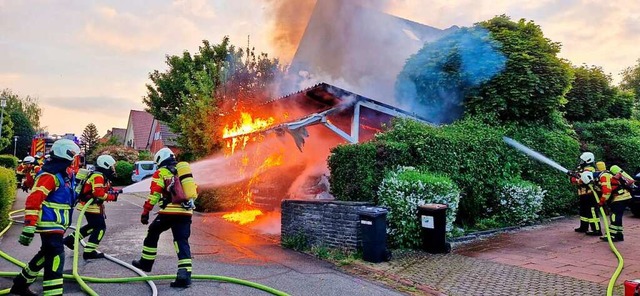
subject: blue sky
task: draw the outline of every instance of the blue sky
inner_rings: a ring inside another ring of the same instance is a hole
[[[208,1],[204,0],[182,1],[140,1],[0,0],[0,88],[9,88],[19,94],[39,97],[44,111],[42,122],[51,133],[80,132],[89,122],[95,123],[102,134],[112,127],[126,127],[129,109],[144,109],[141,99],[144,95],[149,71],[165,69],[165,54],[180,54],[183,50],[195,51],[204,38],[216,43],[228,34],[234,44],[244,46],[251,34],[251,44],[260,50],[287,61],[291,55],[291,48],[272,41],[275,6],[290,8],[297,18],[295,31],[301,32],[300,19],[304,20],[315,0],[260,0]],[[507,14],[514,19],[525,18],[534,21],[541,26],[547,37],[563,44],[562,56],[577,65],[584,64],[602,66],[606,72],[612,73],[615,82],[619,81],[618,73],[626,67],[634,65],[640,54],[640,0],[601,1],[593,0],[466,0],[460,1],[446,0],[373,0],[387,12],[438,28],[447,28],[453,25],[467,26],[500,14]]]

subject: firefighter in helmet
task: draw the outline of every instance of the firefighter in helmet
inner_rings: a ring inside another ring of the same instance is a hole
[[[571,172],[570,180],[572,184],[577,185],[579,200],[579,204],[580,226],[574,230],[577,232],[581,232],[591,236],[598,236],[602,235],[598,213],[598,203],[594,196],[593,192],[589,185],[582,182],[580,174],[584,172],[595,172],[596,170],[594,166],[595,158],[594,154],[590,152],[585,152],[580,155],[579,160],[578,168],[576,172]]]
[[[64,266],[64,257],[63,235],[70,224],[72,207],[76,201],[72,186],[72,176],[67,175],[66,170],[76,155],[80,154],[80,149],[73,141],[62,139],[53,143],[52,150],[52,160],[43,166],[42,171],[36,178],[33,190],[26,200],[25,207],[24,226],[19,239],[20,244],[27,246],[31,243],[36,232],[40,234],[42,244],[39,251],[14,279],[10,293],[21,295],[37,295],[28,288],[36,279],[40,270],[44,271],[43,284],[44,295],[63,295],[63,279],[62,274]]]
[[[619,166],[615,165],[610,168],[610,172],[606,171],[600,175],[596,180],[602,192],[599,202],[601,206],[608,204],[610,209],[610,218],[609,231],[613,242],[624,241],[622,221],[623,214],[631,199],[631,193],[624,185],[624,181],[622,178],[622,174],[626,174]],[[604,236],[600,238],[605,241],[608,239]],[[627,175],[627,178],[631,179],[633,178]]]
[[[161,209],[156,217],[149,226],[146,238],[144,239],[141,259],[131,262],[134,266],[148,272],[151,272],[157,253],[157,245],[160,234],[167,230],[171,229],[178,258],[178,268],[176,280],[171,283],[171,287],[188,287],[191,283],[192,262],[189,241],[193,210],[193,203],[173,203],[169,188],[170,183],[177,174],[175,154],[167,147],[159,150],[154,156],[154,161],[159,167],[153,175],[148,198],[145,202],[141,216],[141,223],[145,225],[149,223],[150,212],[155,205],[159,205]]]
[[[80,239],[84,238],[88,236],[89,238],[84,248],[83,257],[85,260],[90,259],[104,258],[104,254],[96,250],[105,233],[106,229],[104,206],[104,201],[117,201],[118,193],[111,188],[111,179],[113,179],[115,170],[115,159],[109,155],[100,155],[96,161],[96,168],[94,172],[89,173],[85,180],[75,185],[79,187],[76,191],[78,195],[79,202],[77,208],[79,211],[83,208],[89,199],[94,199],[85,211],[85,216],[87,223],[80,230]],[[75,233],[72,233],[64,239],[64,244],[72,250],[74,247],[74,237]]]
[[[23,191],[27,192],[34,186],[35,177],[39,171],[40,167],[36,165],[36,161],[34,157],[28,156],[23,159],[24,169],[23,167],[24,179],[22,186]]]

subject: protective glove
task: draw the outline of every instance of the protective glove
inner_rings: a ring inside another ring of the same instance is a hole
[[[140,220],[143,225],[147,225],[149,222],[149,212],[147,211],[143,211],[143,213],[141,215],[141,220]]]
[[[34,237],[35,230],[35,226],[25,226],[23,229],[18,241],[19,241],[19,243],[25,246],[28,246],[32,241]]]

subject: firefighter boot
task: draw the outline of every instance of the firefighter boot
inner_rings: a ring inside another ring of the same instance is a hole
[[[83,254],[83,258],[84,260],[91,259],[98,259],[105,258],[105,257],[104,253],[95,251],[91,251],[93,252],[84,252]]]
[[[13,294],[23,296],[35,296],[39,295],[30,290],[28,285],[13,285],[10,290],[9,294]]]
[[[585,232],[586,235],[591,236],[602,236],[602,232],[601,231],[597,231],[593,230],[595,231],[589,231]]]
[[[612,242],[624,241],[624,237],[623,234],[618,233],[616,234],[611,234],[611,238]],[[607,237],[605,236],[603,236],[599,238],[604,241],[608,241]]]
[[[63,241],[64,245],[69,248],[69,249],[74,250],[74,236],[72,235],[68,235],[70,236],[65,237]]]
[[[141,259],[139,260],[133,260],[132,263],[133,266],[142,270],[146,272],[151,272],[154,261],[154,260]]]
[[[185,269],[178,269],[177,275],[175,281],[170,283],[170,286],[176,288],[186,288],[190,286],[191,284],[191,272],[189,272]]]

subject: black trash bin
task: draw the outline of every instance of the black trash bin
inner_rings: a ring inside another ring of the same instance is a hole
[[[377,263],[389,260],[390,255],[386,247],[386,216],[388,212],[387,210],[380,208],[365,208],[359,212],[359,222],[362,235],[362,240],[363,260],[370,262]]]
[[[450,252],[451,248],[450,244],[446,240],[446,213],[448,206],[444,204],[427,204],[418,207],[418,216],[421,226],[421,233],[422,249],[430,253],[446,253]]]

